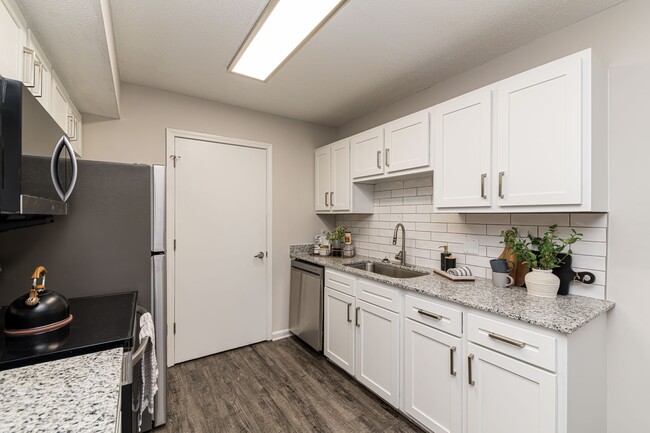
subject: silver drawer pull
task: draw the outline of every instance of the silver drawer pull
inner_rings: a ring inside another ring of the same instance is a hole
[[[452,376],[456,376],[457,374],[455,370],[454,363],[454,355],[456,351],[456,347],[455,346],[451,346],[453,347],[450,347],[450,375]]]
[[[481,176],[481,198],[483,199],[487,199],[487,196],[485,192],[485,182],[487,175],[486,173],[482,173]]]
[[[498,185],[498,194],[499,198],[503,199],[504,198],[503,187],[503,177],[505,176],[505,172],[503,171],[498,173],[500,174],[499,175],[498,180],[499,180]]]
[[[377,153],[377,168],[381,169],[381,151],[378,150]]]
[[[443,316],[442,316],[432,313],[426,311],[421,309],[418,309],[417,312],[422,315],[439,321],[443,319]]]
[[[355,325],[356,327],[360,327],[359,319],[359,315],[360,307],[356,307],[355,312]]]
[[[520,348],[524,348],[526,345],[526,343],[516,340],[497,334],[490,332],[488,332],[488,336],[492,339],[511,345]]]
[[[474,356],[473,354],[469,354],[468,357],[468,383],[470,386],[474,386],[475,385],[475,381],[473,380],[472,369],[472,362],[474,358]]]
[[[347,303],[347,322],[351,323],[352,321],[350,313],[350,309],[352,305],[351,303]]]

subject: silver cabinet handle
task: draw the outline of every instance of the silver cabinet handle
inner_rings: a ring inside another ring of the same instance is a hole
[[[355,312],[355,325],[356,327],[360,327],[359,319],[359,315],[360,307],[356,307]]]
[[[475,384],[475,382],[472,377],[472,360],[474,359],[474,355],[473,354],[469,354],[468,359],[468,383],[470,386],[474,386]]]
[[[263,254],[265,253],[261,251],[253,257],[261,259],[263,259],[265,254]]]
[[[381,168],[381,152],[379,149],[377,152],[377,168]]]
[[[520,348],[524,348],[526,345],[526,343],[506,337],[492,332],[488,332],[488,336],[492,339],[511,345]]]
[[[349,303],[347,305],[347,322],[351,323],[352,321],[350,313],[350,309],[352,305],[353,304]]]
[[[443,316],[442,316],[432,313],[426,311],[421,309],[418,309],[417,312],[421,315],[434,319],[439,321],[443,319]]]
[[[334,192],[332,192],[334,191],[330,192],[330,206],[334,207],[334,201],[333,196],[334,198]]]
[[[328,201],[328,197],[329,193],[327,191],[325,194],[325,205],[326,207],[329,206]]]
[[[487,175],[486,173],[482,173],[481,176],[481,198],[483,199],[487,199],[487,196],[485,192],[485,182]]]
[[[498,194],[499,198],[504,198],[503,189],[503,178],[505,174],[504,170],[503,172],[499,172],[499,177]]]
[[[450,375],[452,376],[456,376],[457,374],[454,367],[454,355],[456,351],[456,347],[455,346],[451,346],[453,347],[450,347]]]
[[[390,166],[390,162],[389,157],[390,148],[386,148],[388,149],[385,149],[385,164],[388,168]]]

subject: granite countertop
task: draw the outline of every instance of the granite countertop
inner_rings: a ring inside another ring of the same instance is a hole
[[[339,258],[324,256],[314,256],[295,248],[291,253],[291,257],[317,264],[322,266],[356,275],[466,306],[475,309],[522,321],[566,334],[570,334],[585,324],[614,307],[614,302],[573,295],[561,296],[550,299],[528,295],[526,289],[518,287],[500,288],[494,286],[491,280],[477,277],[474,282],[455,282],[434,274],[432,269],[423,267],[409,266],[404,268],[419,270],[430,274],[425,276],[406,279],[388,277],[378,274],[345,266],[347,264],[379,260],[370,257],[358,256],[351,258]]]
[[[23,432],[38,433],[63,432],[106,433],[115,431],[119,397],[123,348],[117,348],[8,370],[0,372],[0,432],[5,433]]]

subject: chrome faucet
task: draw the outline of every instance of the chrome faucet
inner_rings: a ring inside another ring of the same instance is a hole
[[[401,226],[402,230],[402,240],[401,251],[394,258],[400,260],[400,265],[405,265],[406,260],[405,245],[405,229],[402,223],[398,223],[394,230],[394,234],[392,242],[393,246],[397,244],[397,238],[398,230]]]

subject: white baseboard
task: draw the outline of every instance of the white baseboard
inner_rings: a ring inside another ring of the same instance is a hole
[[[272,341],[275,341],[283,339],[289,337],[293,335],[289,330],[290,329],[284,329],[286,330],[282,330],[274,331],[272,333]]]

